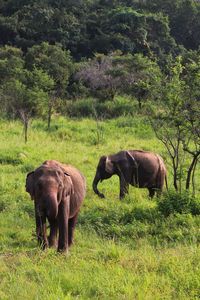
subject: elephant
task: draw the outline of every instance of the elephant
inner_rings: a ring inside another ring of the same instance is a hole
[[[149,192],[149,197],[152,198],[155,194],[160,195],[163,189],[164,181],[166,182],[166,188],[167,186],[167,174],[165,165],[163,159],[159,155],[154,153],[141,150],[124,150],[115,154],[106,156],[102,156],[99,161],[96,172],[93,182],[93,189],[96,194],[101,198],[105,198],[104,194],[100,193],[97,187],[99,182],[109,178],[113,175],[118,175],[120,183],[120,191],[119,198],[122,199],[128,192],[129,184],[141,188],[147,188]]]
[[[34,200],[35,211],[36,231],[38,242],[43,249],[50,247],[57,247],[58,252],[63,252],[68,251],[68,249],[73,243],[73,238],[75,226],[80,208],[86,193],[86,181],[84,176],[75,167],[61,163],[55,160],[47,160],[40,166],[33,171],[27,174],[26,181],[26,190],[30,195],[32,200]],[[50,227],[50,234],[47,238],[46,219],[48,220]]]

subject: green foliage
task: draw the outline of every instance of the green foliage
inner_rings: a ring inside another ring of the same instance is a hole
[[[183,66],[182,57],[179,56],[171,67],[169,77],[162,81],[162,85],[160,85],[160,91],[156,92],[158,96],[157,105],[151,105],[147,110],[151,124],[158,139],[162,141],[167,150],[173,166],[174,186],[176,190],[180,190],[183,177],[183,170],[187,168],[187,173],[185,183],[185,189],[189,190],[191,182],[192,175],[194,179],[196,166],[200,152],[200,138],[199,129],[200,121],[199,116],[200,112],[200,108],[198,104],[199,100],[199,85],[198,81],[199,75],[199,56],[197,56],[197,63],[191,60]],[[192,155],[190,163],[186,162],[184,157],[189,155],[188,154]],[[193,191],[195,185],[193,180]]]
[[[156,91],[158,91],[161,83],[162,75],[158,64],[154,61],[140,54],[130,55],[132,54],[122,55],[122,51],[117,51],[108,55],[96,54],[93,60],[89,60],[80,65],[75,75],[75,79],[77,79],[79,84],[83,84],[90,90],[90,94],[102,101],[109,100],[114,100],[116,94],[123,94],[131,96],[138,100],[140,109],[142,106],[142,102],[153,97],[156,98]]]
[[[121,69],[122,67],[124,73],[121,79],[122,84],[121,87],[121,91],[126,94],[130,95],[138,100],[140,109],[142,106],[142,102],[148,99],[154,98],[155,101],[157,95],[156,90],[157,92],[160,88],[162,76],[159,66],[156,62],[140,54],[128,55],[124,55],[120,57],[116,57],[115,62],[117,64],[121,64]]]
[[[28,49],[25,60],[26,62],[26,67],[32,71],[35,67],[41,69],[48,74],[55,84],[55,88],[58,94],[62,94],[67,85],[69,77],[72,71],[72,66],[71,57],[68,51],[64,51],[60,45],[51,45],[45,42],[40,45],[34,46]]]
[[[200,214],[200,202],[195,198],[187,192],[181,193],[182,194],[173,191],[169,191],[171,192],[165,194],[161,199],[158,199],[158,209],[164,216],[168,216],[171,214],[181,213],[185,213]]]
[[[9,1],[2,1],[1,5],[0,26],[1,35],[0,40],[0,45],[10,44],[25,50],[32,46],[47,42],[51,44],[60,43],[65,50],[70,50],[73,57],[79,60],[83,57],[92,57],[97,52],[106,54],[114,50],[120,50],[124,53],[142,53],[146,55],[155,55],[162,58],[167,52],[173,54],[181,51],[181,45],[188,49],[198,49],[199,43],[199,16],[200,6],[198,1],[190,0],[162,1],[158,0],[152,1],[126,1],[116,0],[111,2],[98,0],[84,1],[57,1],[47,0],[43,2],[37,0],[27,1]]]
[[[133,114],[137,111],[137,107],[136,104],[133,100],[127,99],[124,97],[116,97],[115,101],[106,101],[102,102],[97,100],[91,99],[85,99],[73,101],[68,101],[67,100],[65,109],[67,116],[80,118],[81,117],[94,117],[94,109],[95,109],[99,118],[113,118],[121,116],[131,114],[129,115]]]
[[[21,50],[20,49],[9,46],[5,46],[0,49],[0,72],[1,76],[0,83],[2,84],[6,81],[12,78],[18,78],[18,77],[21,73],[22,70],[24,66],[23,54]]]
[[[48,95],[48,91],[52,88],[54,83],[48,75],[42,71],[35,68],[32,73],[26,70],[21,70],[21,78],[16,79],[12,78],[8,81],[4,83],[3,88],[3,92],[6,98],[5,105],[9,111],[15,112],[16,114],[20,114],[20,111],[24,111],[31,117],[36,115],[40,112],[45,109],[45,104],[47,107]]]

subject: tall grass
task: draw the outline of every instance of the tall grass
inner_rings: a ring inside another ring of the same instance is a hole
[[[145,120],[138,116],[133,117],[129,116],[107,121],[100,121],[103,140],[98,140],[96,121],[89,119],[75,120],[59,118],[53,120],[51,131],[47,131],[46,124],[40,120],[33,121],[30,129],[28,143],[24,145],[21,123],[0,120],[0,242],[0,299],[175,299],[200,299],[200,253],[199,249],[200,233],[200,218],[197,210],[194,214],[187,199],[178,202],[179,206],[185,205],[183,210],[178,211],[173,197],[164,198],[158,201],[149,199],[146,191],[130,187],[130,194],[122,201],[118,200],[119,188],[118,177],[113,177],[98,186],[106,194],[106,200],[99,199],[93,192],[91,186],[98,160],[101,155],[114,153],[122,149],[143,149],[157,152],[167,159],[164,148],[155,138],[153,133]],[[55,159],[72,164],[79,168],[87,178],[87,195],[81,210],[75,234],[75,244],[71,249],[69,255],[59,255],[52,249],[42,252],[37,246],[35,235],[34,212],[33,203],[24,189],[26,174],[47,159]],[[198,210],[199,189],[195,204]],[[166,160],[168,166],[170,178],[170,166]],[[166,207],[170,208],[166,214]],[[199,175],[196,182],[200,181]]]

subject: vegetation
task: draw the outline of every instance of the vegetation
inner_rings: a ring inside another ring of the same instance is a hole
[[[114,50],[120,50],[125,53],[141,53],[149,55],[157,55],[162,56],[168,53],[174,53],[181,50],[181,48],[197,50],[199,46],[199,33],[200,24],[199,18],[200,6],[199,1],[191,0],[169,0],[165,1],[157,0],[152,1],[132,0],[120,1],[122,0],[108,1],[97,0],[61,1],[55,1],[49,0],[43,1],[37,0],[27,1],[1,0],[0,4],[1,16],[0,14],[1,45],[9,44],[20,48],[26,51],[26,49],[44,41],[51,43],[49,44],[59,43],[66,49],[71,51],[72,55],[77,59],[84,57],[91,57],[94,53],[98,52],[106,54]]]
[[[118,201],[119,184],[116,176],[102,183],[101,188],[107,196],[105,200],[99,199],[93,192],[91,186],[99,156],[103,154],[113,153],[122,148],[137,148],[159,152],[166,159],[169,175],[169,187],[173,185],[168,157],[166,151],[161,142],[157,140],[150,126],[138,114],[133,117],[121,117],[114,120],[100,121],[98,128],[96,121],[89,119],[73,120],[60,117],[53,119],[50,131],[47,130],[46,122],[39,120],[32,120],[29,143],[24,144],[20,123],[13,121],[1,120],[0,135],[1,140],[0,153],[1,165],[0,182],[1,200],[0,204],[1,216],[0,220],[1,258],[0,264],[1,288],[0,298],[5,299],[37,299],[109,299],[131,299],[135,298],[148,299],[170,299],[175,297],[179,299],[199,299],[199,269],[200,254],[198,245],[200,240],[199,232],[200,220],[199,216],[200,208],[199,198],[193,199],[186,196],[179,198],[176,194],[166,195],[160,200],[148,200],[147,191],[131,187],[130,194],[122,201]],[[38,249],[35,234],[34,207],[32,202],[24,187],[26,174],[47,158],[52,158],[71,163],[78,167],[85,175],[87,179],[87,195],[80,214],[75,234],[75,243],[71,250],[69,255],[58,255],[55,250],[42,251]],[[199,187],[200,179],[199,174],[199,165],[198,169],[197,186]],[[98,138],[99,127],[103,135]]]
[[[0,278],[1,286],[0,299],[113,299],[199,299],[199,264],[200,186],[199,166],[200,154],[200,2],[196,0],[123,0],[106,1],[102,0],[55,1],[49,0],[0,0],[0,170],[0,207],[1,245]],[[42,252],[37,248],[35,239],[33,206],[24,190],[25,175],[46,159],[56,159],[73,164],[82,170],[88,180],[88,193],[80,215],[76,236],[76,243],[67,257],[58,255],[52,250]],[[116,178],[102,184],[108,199],[98,200],[90,188],[99,156],[116,152],[122,149],[143,149],[160,153],[168,167],[170,190],[160,198],[150,202],[145,191],[132,188],[130,194],[122,203],[117,199],[118,187]],[[24,143],[22,139],[20,122],[23,124]]]

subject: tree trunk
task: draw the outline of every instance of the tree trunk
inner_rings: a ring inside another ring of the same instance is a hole
[[[177,176],[177,166],[176,168],[174,158],[172,162],[173,164],[173,174],[174,172],[173,177],[173,184],[176,191],[178,191]]]
[[[48,130],[50,130],[51,121],[52,111],[52,106],[50,103],[48,111]]]
[[[143,109],[142,108],[142,102],[140,98],[139,97],[138,102],[139,110]]]
[[[192,182],[193,192],[193,196],[195,196],[195,175],[194,177],[195,173],[196,167],[197,166],[198,158],[197,158],[194,165],[192,175]]]
[[[26,110],[22,109],[20,111],[19,109],[19,114],[24,126],[24,135],[25,143],[27,143],[28,137],[28,129],[30,118],[30,113],[26,112]]]
[[[24,131],[25,143],[27,143],[28,137],[28,121],[25,121],[24,124]]]
[[[187,173],[186,185],[186,189],[189,190],[190,186],[190,184],[192,172],[196,164],[198,157],[198,155],[194,155],[196,156],[193,156],[193,159]]]

